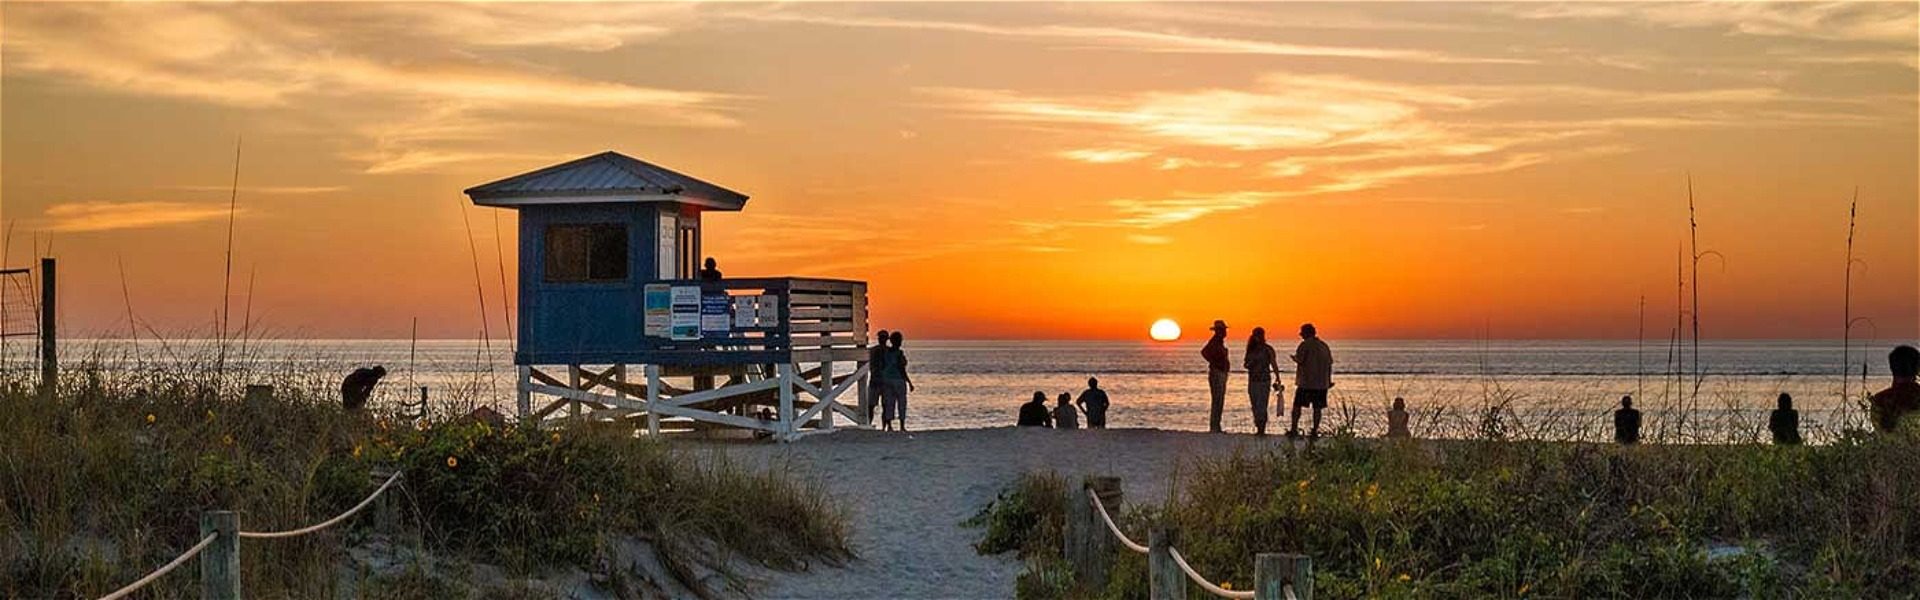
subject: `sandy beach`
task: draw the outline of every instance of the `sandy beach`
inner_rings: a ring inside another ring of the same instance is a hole
[[[1177,464],[1192,458],[1265,448],[1286,442],[1285,438],[1136,429],[1056,431],[1008,428],[927,431],[904,434],[859,430],[810,437],[791,444],[717,444],[715,449],[752,464],[791,469],[819,481],[831,495],[849,503],[856,522],[852,537],[860,560],[842,568],[818,568],[802,574],[763,573],[764,583],[757,595],[764,598],[1002,598],[1011,596],[1020,564],[1010,556],[979,556],[971,546],[981,532],[960,525],[1023,472],[1051,469],[1075,480],[1088,473],[1122,476],[1127,502],[1164,498]]]

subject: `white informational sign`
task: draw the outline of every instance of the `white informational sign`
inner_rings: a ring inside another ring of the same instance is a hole
[[[758,327],[757,314],[758,316],[756,296],[736,296],[732,298],[734,319],[734,327],[740,329]]]
[[[731,307],[730,297],[724,292],[705,293],[701,298],[700,311],[701,318],[700,322],[701,336],[706,337],[727,337],[731,330]]]
[[[663,212],[660,216],[656,250],[658,270],[658,279],[676,279],[680,277],[677,272],[678,258],[678,219],[673,215]]]
[[[679,341],[696,340],[700,338],[700,316],[697,312],[693,313],[676,313],[671,316],[671,338]]]

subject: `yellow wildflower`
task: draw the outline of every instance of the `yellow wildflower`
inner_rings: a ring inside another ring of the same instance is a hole
[[[146,423],[153,424],[156,420],[156,416],[149,412],[146,416]]]
[[[553,432],[551,435],[551,440],[556,443],[560,442],[561,435],[557,432]]]
[[[1524,583],[1518,588],[1517,595],[1525,595],[1530,589],[1530,583]]]
[[[1405,573],[1401,573],[1397,579],[1402,582],[1410,581],[1410,575]]]
[[[209,422],[215,418],[215,413],[210,409],[206,411],[206,418]]]
[[[1304,492],[1307,490],[1310,484],[1310,480],[1300,480],[1297,485],[1299,491]]]
[[[357,458],[361,457],[363,450],[361,445],[356,444],[352,450],[352,456]]]
[[[1227,590],[1233,590],[1233,584],[1229,581],[1223,581],[1220,585],[1221,588]]]
[[[1379,487],[1377,483],[1372,483],[1366,488],[1365,495],[1369,499],[1373,498],[1378,495]]]
[[[1375,556],[1374,563],[1374,568],[1378,569],[1382,568],[1383,564],[1381,558]]]
[[[447,466],[450,468],[456,468],[458,464],[457,458],[453,456],[449,456],[446,461]]]
[[[223,445],[230,446],[234,445],[234,438],[230,435],[223,435],[222,440]]]

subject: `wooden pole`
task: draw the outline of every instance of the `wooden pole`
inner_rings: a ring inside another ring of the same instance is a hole
[[[1150,531],[1148,560],[1150,600],[1186,600],[1187,583],[1185,575],[1171,557],[1171,548],[1177,540],[1177,531],[1167,526],[1156,526]]]
[[[660,392],[662,385],[659,366],[654,364],[647,364],[642,367],[647,380],[646,395],[647,423],[649,435],[656,436],[660,435],[660,415],[655,406],[660,400]]]
[[[832,407],[837,401],[837,397],[829,392],[828,397],[817,399],[828,405],[820,411],[820,428],[824,430],[831,430],[835,428],[835,412]],[[834,363],[831,359],[821,362],[821,378],[820,389],[831,392],[835,387]]]
[[[1079,489],[1069,492],[1066,539],[1063,555],[1074,570],[1075,579],[1084,590],[1102,590],[1106,587],[1110,568],[1117,542],[1087,495],[1088,490],[1099,496],[1103,505],[1107,507],[1110,516],[1114,516],[1122,500],[1120,481],[1119,477],[1093,476],[1087,478]]]
[[[1290,584],[1293,588],[1295,600],[1311,600],[1313,583],[1313,578],[1310,557],[1298,554],[1261,553],[1256,555],[1256,579],[1255,596],[1256,600],[1288,600],[1284,588]]]
[[[531,367],[526,365],[520,365],[516,367],[517,377],[516,399],[518,416],[523,419],[532,416],[530,384],[531,386]]]
[[[57,271],[55,258],[41,258],[41,306],[40,314],[41,360],[41,394],[47,398],[52,398],[56,391],[58,381],[57,334]]]
[[[201,567],[202,595],[203,600],[237,600],[242,599],[240,581],[240,560],[237,534],[239,530],[237,513],[230,511],[209,511],[202,514],[200,530],[202,538],[210,534],[215,535],[215,539],[198,559]]]
[[[392,494],[382,493],[377,498],[375,502],[375,517],[376,531],[380,534],[385,536],[392,542],[396,528],[396,513]],[[392,477],[393,473],[385,469],[374,469],[371,473],[371,479],[375,485],[383,484],[388,477]]]
[[[794,376],[792,363],[782,363],[776,365],[776,375],[778,379],[779,401],[779,412],[780,430],[784,435],[782,440],[790,440],[797,430],[797,425],[794,421],[796,415],[794,409],[795,399],[793,381]]]

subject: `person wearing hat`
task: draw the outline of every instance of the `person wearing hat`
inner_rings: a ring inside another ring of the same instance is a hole
[[[1212,335],[1200,354],[1208,362],[1208,380],[1211,397],[1210,418],[1210,432],[1217,433],[1222,432],[1221,421],[1231,364],[1228,350],[1225,343],[1227,327],[1223,320],[1215,320],[1211,328]]]
[[[1310,436],[1319,437],[1323,410],[1327,407],[1329,389],[1333,386],[1332,377],[1332,359],[1329,346],[1318,337],[1315,326],[1308,322],[1300,327],[1301,342],[1291,358],[1296,364],[1296,387],[1288,438],[1294,438],[1300,435],[1298,426],[1302,407],[1312,407],[1312,424]]]

